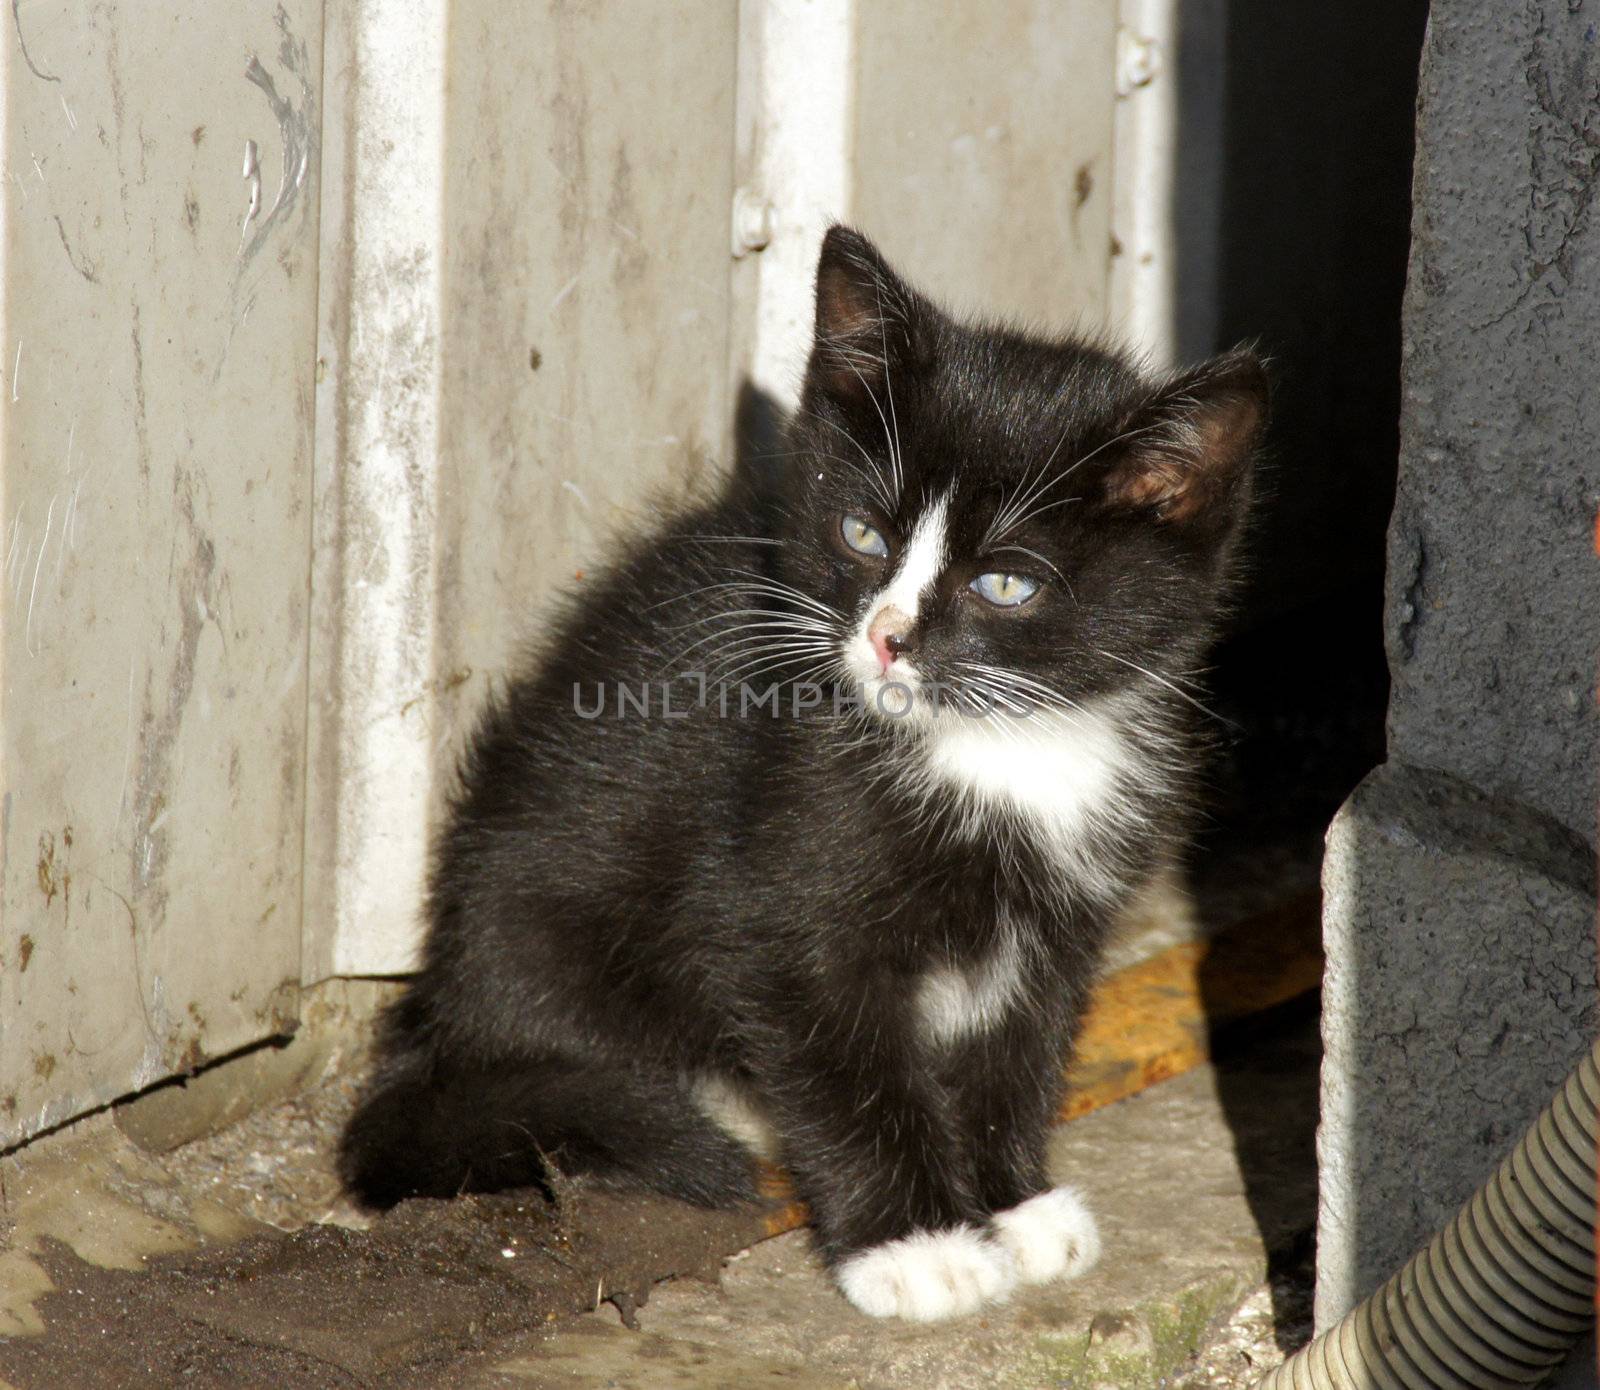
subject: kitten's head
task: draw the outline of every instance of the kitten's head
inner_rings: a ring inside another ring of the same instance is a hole
[[[868,710],[915,729],[951,713],[1072,706],[1143,683],[1168,686],[1186,676],[1210,638],[1249,497],[1251,460],[1267,411],[1267,379],[1253,354],[1238,350],[1177,376],[1153,379],[1101,347],[1070,339],[1053,341],[1001,327],[958,323],[903,283],[866,238],[836,225],[824,240],[817,276],[815,341],[789,440],[795,457],[777,554],[780,581],[805,596],[813,621],[828,625],[835,671],[857,684]]]

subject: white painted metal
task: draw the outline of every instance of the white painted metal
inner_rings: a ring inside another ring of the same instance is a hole
[[[959,309],[1007,317],[1057,332],[1075,325],[1094,332],[1105,324],[1108,263],[1115,0],[1007,0],[1004,4],[938,6],[936,23],[921,0],[876,0],[859,8],[855,52],[855,127],[850,174],[852,214],[906,272]]]
[[[820,230],[839,216],[861,222],[915,277],[993,312],[1096,327],[1107,314],[1114,0],[962,7],[935,26],[911,0],[720,0],[692,6],[443,0],[291,0],[275,20],[185,1],[156,15],[125,0],[92,9],[39,0],[20,8],[3,54],[4,224],[0,236],[0,708],[5,715],[0,948],[0,1143],[293,1023],[296,986],[337,974],[394,974],[414,964],[427,841],[471,715],[561,601],[656,504],[704,485],[727,462],[734,386],[748,382],[790,404],[812,331],[812,278]]]
[[[1172,366],[1177,360],[1175,260],[1173,253],[1177,94],[1174,60],[1177,51],[1180,0],[1120,0],[1116,52],[1114,145],[1117,170],[1113,195],[1112,229],[1117,249],[1111,272],[1109,315],[1113,331],[1159,366]]]
[[[318,446],[319,514],[307,891],[307,976],[396,973],[414,963],[428,829],[448,788],[467,723],[566,593],[611,553],[615,533],[647,517],[656,495],[680,496],[712,473],[726,450],[728,291],[737,19],[734,1],[685,7],[441,0],[425,8],[354,0],[329,8],[327,221],[324,242]]]
[[[850,220],[855,104],[856,0],[742,0],[739,6],[736,241],[747,242],[737,225],[751,205],[768,209],[765,247],[734,267],[735,320],[732,360],[737,383],[747,382],[783,407],[793,407],[813,327],[813,277],[822,234],[834,220]]]
[[[1056,328],[1105,326],[1110,249],[1112,76],[1116,0],[1045,0],[943,9],[936,24],[914,0],[745,0],[740,8],[738,198],[734,231],[736,253],[749,250],[742,229],[755,207],[770,207],[770,243],[735,266],[734,374],[782,406],[792,405],[812,332],[812,276],[821,233],[831,220],[855,221],[912,275],[963,305]]]
[[[0,55],[0,169],[0,539],[5,555],[0,613],[0,1147],[118,1095],[294,1024],[299,978],[307,618],[321,4],[305,0],[246,10],[189,0],[158,7],[37,3],[9,7]]]
[[[435,769],[427,694],[434,663],[438,547],[437,504],[444,258],[447,0],[352,0],[328,7],[321,298],[318,333],[314,588],[307,856],[308,977],[391,972],[410,968]]]
[[[1226,0],[1117,0],[1119,20],[1116,50],[1113,202],[1110,222],[1115,251],[1111,263],[1108,321],[1112,332],[1162,368],[1200,359],[1217,349],[1219,220],[1223,194]]]

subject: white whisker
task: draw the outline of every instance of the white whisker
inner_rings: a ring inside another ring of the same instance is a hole
[[[860,382],[880,421],[889,451],[893,478],[893,489],[896,499],[903,494],[904,483],[894,437],[891,433],[889,422],[877,400],[876,395],[859,370],[852,362],[846,363]]]
[[[1096,648],[1098,654],[1131,668],[1168,689],[1202,713],[1219,722],[1230,727],[1237,727],[1233,722],[1220,715],[1184,690],[1172,680],[1133,661],[1113,653]]]
[[[1054,573],[1076,603],[1076,595],[1070,583],[1060,569],[1044,556],[1031,548],[1014,543],[1008,543],[991,548],[991,553],[996,554],[1011,552],[1022,553],[1034,559]]]
[[[893,428],[891,451],[897,480],[896,495],[904,495],[903,455],[901,450],[897,416],[893,394],[889,352],[887,348],[882,283],[878,278],[874,277],[875,292],[878,302],[878,323],[886,392]]]
[[[1003,508],[992,523],[985,540],[985,545],[991,545],[1022,525],[1054,507],[1076,499],[1063,499],[1045,508],[1034,508],[1033,504],[1041,500],[1048,492],[1107,449],[1161,427],[1161,421],[1153,424],[1125,431],[1105,441],[1048,481],[1044,480],[1044,473],[1065,441],[1065,434],[1041,469],[1033,486],[1024,496],[1017,496]],[[1018,494],[1022,493],[1024,485],[1019,485]]]

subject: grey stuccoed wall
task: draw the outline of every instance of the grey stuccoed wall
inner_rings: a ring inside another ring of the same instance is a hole
[[[1595,842],[1599,723],[1594,716],[1595,656],[1600,647],[1600,573],[1592,546],[1600,481],[1600,232],[1592,210],[1600,152],[1600,4],[1551,0],[1511,6],[1491,0],[1442,0],[1434,5],[1423,61],[1414,190],[1413,245],[1404,312],[1402,459],[1389,545],[1387,638],[1393,689],[1389,720],[1392,754],[1410,764],[1440,768],[1546,812]]]
[[[1600,4],[1592,0],[1435,0],[1425,42],[1419,91],[1411,260],[1405,301],[1400,479],[1390,528],[1386,632],[1392,680],[1388,760],[1348,801],[1331,828],[1324,874],[1327,972],[1317,1315],[1324,1327],[1390,1274],[1512,1146],[1596,1029],[1594,863],[1600,736],[1595,686],[1600,637],[1600,564],[1593,549],[1600,478],[1600,234],[1592,208],[1600,156]]]

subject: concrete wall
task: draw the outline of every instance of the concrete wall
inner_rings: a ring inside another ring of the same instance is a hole
[[[1592,1037],[1596,1028],[1594,855],[1600,746],[1595,680],[1600,641],[1600,572],[1593,549],[1600,474],[1594,451],[1600,420],[1593,365],[1600,350],[1600,230],[1590,213],[1600,154],[1600,67],[1593,5],[1541,0],[1510,10],[1489,0],[1435,0],[1425,48],[1419,95],[1412,256],[1405,303],[1401,470],[1389,537],[1387,637],[1392,683],[1389,761],[1348,801],[1330,833],[1324,879],[1328,952],[1317,1321],[1330,1322],[1396,1268],[1508,1150]]]

